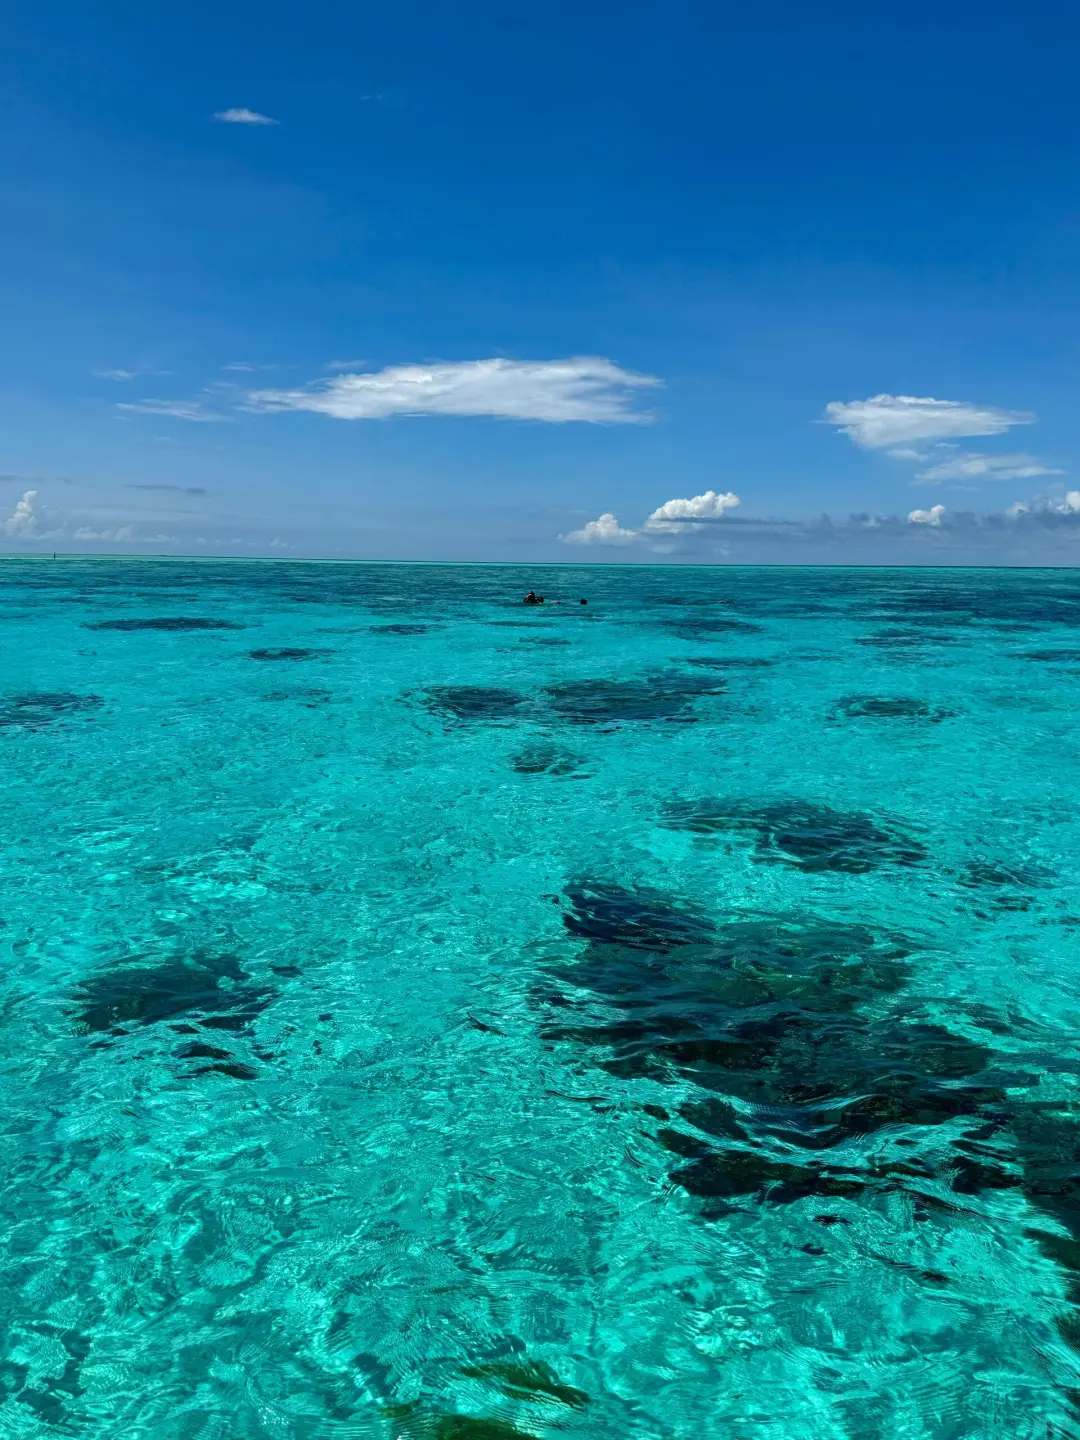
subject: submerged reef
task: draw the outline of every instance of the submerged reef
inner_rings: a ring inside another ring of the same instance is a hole
[[[66,692],[30,692],[0,698],[0,728],[17,728],[39,730],[62,719],[99,710],[105,704],[101,696]]]
[[[96,631],[119,631],[123,632],[146,631],[158,631],[171,632],[237,630],[245,628],[241,623],[213,618],[179,617],[124,618],[84,624],[83,628]]]
[[[793,799],[757,803],[743,800],[701,799],[676,801],[667,806],[661,822],[666,828],[690,832],[705,841],[724,835],[750,834],[756,837],[755,857],[758,861],[789,863],[809,872],[824,871],[860,873],[890,865],[913,866],[927,859],[926,847],[897,827],[860,812],[841,812],[822,804]]]
[[[642,1110],[660,1123],[654,1140],[675,1159],[670,1180],[701,1202],[702,1217],[716,1219],[747,1198],[776,1205],[904,1188],[930,1207],[984,1191],[1021,1188],[1032,1202],[1080,1238],[1080,1177],[1060,1167],[1064,1147],[1080,1138],[1075,1125],[1011,1097],[1034,1081],[1001,1068],[992,1049],[929,1018],[904,993],[912,977],[912,941],[851,924],[787,915],[709,917],[669,896],[597,879],[567,886],[563,928],[580,946],[572,960],[549,966],[537,996],[545,1011],[543,1038],[580,1047],[613,1077],[673,1086],[677,1097],[671,1108],[649,1101]],[[1048,1232],[1039,1243],[1060,1250],[1064,1242]]]

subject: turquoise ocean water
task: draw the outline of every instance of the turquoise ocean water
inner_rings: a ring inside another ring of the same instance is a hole
[[[1080,573],[1054,572],[444,567],[22,559],[0,567],[0,855],[0,1440],[323,1440],[512,1440],[512,1436],[726,1440],[1033,1440],[1080,1435],[1080,891]],[[528,584],[570,603],[523,611]]]

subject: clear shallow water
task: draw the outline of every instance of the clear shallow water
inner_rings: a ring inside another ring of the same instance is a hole
[[[946,1440],[1080,1435],[1079,902],[1074,858],[1080,849],[1080,575],[1062,572],[521,569],[84,561],[11,561],[0,570],[0,817],[4,882],[0,921],[0,1436],[509,1440],[515,1435]],[[589,604],[525,611],[514,601],[527,585]]]

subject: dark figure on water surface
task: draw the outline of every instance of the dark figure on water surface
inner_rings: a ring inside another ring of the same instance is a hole
[[[544,604],[544,599],[543,595],[537,596],[534,590],[530,590],[524,598],[523,603],[529,605]]]

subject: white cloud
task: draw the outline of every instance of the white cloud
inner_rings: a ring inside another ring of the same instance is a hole
[[[379,419],[394,415],[488,416],[552,422],[647,423],[652,417],[629,408],[634,389],[661,385],[657,378],[626,371],[603,357],[573,357],[550,361],[519,361],[497,358],[476,361],[394,366],[371,373],[346,373],[302,389],[254,391],[248,396],[248,408],[264,411],[311,411],[346,420]]]
[[[1080,490],[1073,490],[1060,497],[1049,497],[1025,503],[1020,502],[1009,508],[1009,514],[1016,515],[1035,511],[1048,514],[1069,515],[1080,513]]]
[[[739,505],[741,500],[732,492],[718,493],[710,489],[702,494],[688,499],[672,499],[664,503],[650,514],[643,528],[647,531],[665,531],[679,533],[703,528],[703,523],[720,519],[726,511]]]
[[[914,509],[908,513],[907,519],[909,523],[940,527],[945,508],[943,504],[937,504],[927,509]]]
[[[199,401],[152,399],[147,399],[137,402],[119,402],[116,407],[122,411],[164,416],[192,422],[222,422],[226,417],[206,411]]]
[[[208,548],[238,547],[260,551],[267,549],[284,550],[294,550],[298,547],[276,536],[269,541],[245,539],[241,537],[219,538],[200,536],[188,542],[196,546]]]
[[[31,537],[37,534],[38,518],[35,513],[34,505],[38,492],[34,490],[27,490],[16,504],[13,512],[2,524],[3,533],[11,537]]]
[[[258,126],[275,126],[279,124],[277,120],[245,107],[234,107],[215,113],[214,119],[225,123]]]
[[[1024,479],[1065,473],[1060,469],[1046,466],[1038,457],[1022,453],[1007,453],[995,455],[966,452],[918,473],[915,483],[924,484],[950,480],[964,480],[971,481]]]
[[[828,403],[825,412],[825,422],[836,426],[862,448],[906,447],[913,442],[999,434],[1018,424],[1032,423],[1034,416],[965,402],[941,400],[928,397],[896,396],[882,393],[865,400]]]
[[[637,532],[620,527],[614,514],[607,512],[596,519],[588,522],[581,528],[561,537],[564,542],[573,544],[622,545],[631,543],[638,538]]]
[[[80,527],[74,531],[73,538],[83,541],[131,543],[139,540],[133,524],[121,527],[96,531],[87,526]],[[159,539],[164,537],[149,537]]]

